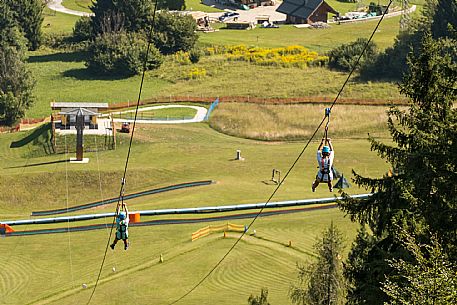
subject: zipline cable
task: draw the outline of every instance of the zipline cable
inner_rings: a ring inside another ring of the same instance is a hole
[[[66,200],[66,205],[67,211],[68,213],[69,205],[69,196],[68,177],[68,162],[70,161],[68,158],[68,152],[67,145],[66,134],[64,134],[65,144],[65,168]],[[75,287],[74,282],[73,261],[72,261],[71,240],[70,225],[70,221],[68,221],[67,224],[68,245],[69,255],[70,267],[71,281],[72,285],[71,288]]]
[[[327,109],[326,114],[317,127],[289,169],[286,173],[283,178],[265,203],[265,204],[254,217],[245,230],[234,243],[225,254],[196,285],[179,298],[168,304],[172,305],[177,303],[186,297],[198,288],[214,271],[225,259],[234,249],[241,240],[246,233],[251,227],[277,192],[282,185],[305,151],[325,121],[329,116],[327,116]],[[348,82],[359,63],[368,46],[382,21],[391,4],[394,0],[390,0],[382,16],[377,24],[365,46],[351,70],[347,78],[343,84],[337,95],[328,109],[328,113],[330,113]]]
[[[125,188],[125,181],[133,139],[136,123],[141,95],[144,82],[145,74],[147,67],[147,63],[151,46],[152,36],[154,29],[158,1],[156,0],[154,6],[151,28],[150,29],[146,54],[143,65],[142,77],[141,79],[137,102],[135,110],[135,115],[130,138],[128,151],[125,164],[124,170],[123,177],[121,181],[121,186],[115,214],[112,222],[109,237],[106,246],[104,254],[97,278],[93,289],[89,299],[86,305],[89,305],[94,295],[96,289],[98,285],[108,249],[112,233],[118,212],[119,212],[119,206],[121,199],[123,200],[123,196]]]

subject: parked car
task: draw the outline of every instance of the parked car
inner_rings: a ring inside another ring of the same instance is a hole
[[[219,21],[224,22],[232,20],[236,21],[240,15],[239,13],[233,12],[226,12],[221,16],[219,17]]]

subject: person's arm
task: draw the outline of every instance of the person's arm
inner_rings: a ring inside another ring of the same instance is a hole
[[[128,211],[127,204],[124,203],[124,207],[127,217],[129,213]]]
[[[325,139],[326,138],[322,138],[322,139],[318,148],[318,151],[320,151],[324,145]]]
[[[326,139],[328,140],[328,144],[331,151],[335,150],[333,148],[333,146],[330,138]]]
[[[316,157],[317,159],[317,161],[320,165],[321,159],[321,150],[323,146],[325,140],[324,137],[321,141],[321,142],[318,148]]]

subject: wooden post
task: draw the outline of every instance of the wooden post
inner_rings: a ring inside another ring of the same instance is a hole
[[[113,149],[116,149],[116,129],[114,121],[113,116],[111,116],[111,126],[112,130],[113,144]]]
[[[77,131],[76,152],[76,160],[78,161],[82,161],[83,159],[83,138],[84,120],[84,116],[81,109],[78,110],[76,117],[76,127]]]
[[[51,125],[52,131],[51,138],[52,136],[51,142],[54,153],[56,153],[56,147],[55,126],[54,117],[51,113]]]

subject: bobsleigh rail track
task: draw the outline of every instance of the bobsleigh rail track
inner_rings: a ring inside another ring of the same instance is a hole
[[[177,209],[168,209],[137,211],[132,211],[131,214],[137,213],[143,216],[175,215],[186,214],[199,214],[220,213],[247,210],[258,209],[265,206],[265,209],[305,206],[316,204],[326,204],[322,206],[308,207],[297,209],[284,209],[264,212],[259,216],[263,217],[284,214],[303,212],[311,210],[328,209],[336,207],[335,201],[342,199],[341,197],[332,197],[328,198],[299,200],[276,202],[271,202],[266,205],[262,203],[235,205]],[[255,216],[258,212],[249,213],[226,215],[202,218],[170,219],[160,219],[129,224],[131,227],[140,226],[183,224],[231,220],[236,219],[248,219]],[[51,218],[5,221],[0,221],[0,224],[12,226],[36,224],[45,224],[80,221],[114,217],[115,213],[104,213],[100,214],[94,214]],[[17,231],[7,233],[3,236],[23,236],[30,235],[75,232],[107,228],[108,224],[95,224],[84,226],[70,227]],[[365,199],[373,194],[361,194],[351,196],[352,198]]]
[[[215,183],[215,181],[211,180],[202,180],[204,181],[199,181],[183,183],[154,189],[152,189],[135,193],[124,195],[124,200],[127,200],[137,198],[143,196],[171,191],[186,188],[208,185]],[[54,215],[68,213],[101,206],[104,205],[113,203],[118,201],[119,197],[111,198],[86,204],[60,209],[41,211],[36,211],[32,212],[31,216],[41,216]]]

